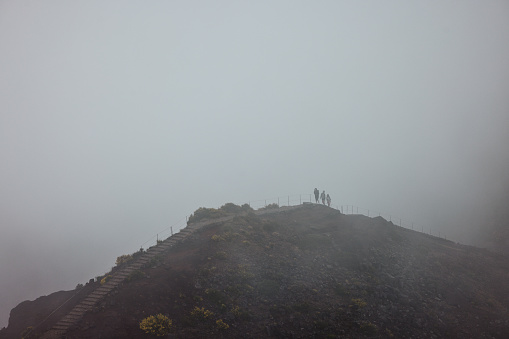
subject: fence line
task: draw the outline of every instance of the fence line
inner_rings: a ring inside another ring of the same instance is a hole
[[[447,239],[446,235],[442,231],[434,230],[431,226],[427,226],[395,215],[354,205],[333,205],[330,207],[338,210],[342,213],[348,215],[364,215],[368,217],[381,217],[397,226],[442,238]],[[314,203],[314,194],[295,194],[264,199],[252,200],[242,203],[236,205],[241,205],[246,204],[255,210],[266,207],[272,204],[278,205],[279,207],[300,205],[304,203]],[[170,226],[152,236],[139,247],[143,248],[147,243],[156,245],[158,241],[163,240],[187,226],[188,215]]]

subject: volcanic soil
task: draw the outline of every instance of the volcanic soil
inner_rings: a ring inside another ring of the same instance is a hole
[[[309,204],[295,210],[259,216],[252,213],[236,217],[229,221],[204,227],[160,256],[123,283],[91,311],[86,313],[81,322],[66,333],[67,338],[154,338],[140,329],[140,321],[151,315],[162,314],[173,320],[169,338],[265,338],[509,338],[509,259],[505,256],[398,227],[380,217],[372,218],[359,215],[344,215],[336,210],[321,205]],[[26,302],[13,311],[8,328],[0,332],[0,338],[19,338],[23,329],[34,324],[50,307],[66,297],[60,292],[31,302]],[[98,281],[85,286],[90,290],[98,286]]]

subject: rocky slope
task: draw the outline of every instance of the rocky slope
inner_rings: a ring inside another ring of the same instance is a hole
[[[152,262],[119,287],[65,335],[69,338],[147,338],[155,336],[143,332],[138,325],[143,318],[160,313],[172,319],[171,338],[201,338],[205,337],[242,338],[276,337],[283,338],[509,338],[509,261],[507,257],[401,228],[381,218],[341,214],[337,211],[320,205],[307,205],[293,211],[261,216],[250,214],[236,217],[230,221],[206,227]],[[67,296],[55,294],[44,299],[21,304],[12,312],[8,328],[0,332],[0,338],[19,338],[22,330],[37,323],[37,317],[46,317],[50,302],[56,304]],[[85,286],[93,290],[98,282]],[[20,306],[28,312],[23,316]]]

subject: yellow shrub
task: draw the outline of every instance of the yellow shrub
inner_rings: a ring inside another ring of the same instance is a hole
[[[352,304],[358,307],[358,308],[362,308],[366,306],[367,304],[364,300],[355,298],[352,298],[351,300]],[[350,306],[352,306],[351,304]]]
[[[102,285],[109,281],[112,277],[111,275],[107,275],[101,279],[100,284]]]
[[[169,334],[172,326],[172,320],[165,316],[161,314],[156,314],[158,315],[153,315],[148,317],[144,319],[140,322],[140,329],[144,331],[144,332],[148,334],[152,334],[158,336],[165,336]]]
[[[196,306],[191,313],[192,316],[201,320],[205,320],[211,318],[214,314],[214,313],[208,310],[205,310],[204,307],[200,308]]]
[[[222,321],[224,320],[220,319],[216,321],[216,326],[217,324],[218,329],[223,330],[225,330],[229,328],[229,325],[226,323]]]
[[[122,255],[118,257],[117,256],[116,263],[115,263],[117,266],[120,265],[127,263],[133,260],[133,256],[128,254],[126,255]]]

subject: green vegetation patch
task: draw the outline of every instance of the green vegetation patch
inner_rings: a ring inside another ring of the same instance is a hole
[[[247,213],[255,211],[247,204],[244,204],[241,206],[236,205],[232,203],[226,203],[225,205],[221,206],[220,210],[227,214],[238,214],[247,212]]]
[[[135,270],[128,275],[126,279],[126,282],[130,282],[135,281],[140,279],[145,278],[146,274],[142,271],[138,270]]]
[[[198,222],[202,220],[209,219],[215,219],[220,218],[226,216],[226,213],[222,211],[217,209],[211,208],[200,207],[192,214],[190,216],[188,220],[188,223],[193,223]]]
[[[225,216],[253,212],[253,209],[247,204],[240,206],[236,205],[232,203],[227,203],[218,209],[201,207],[196,210],[188,219],[188,223],[193,223],[204,220],[209,219],[217,219]]]
[[[133,256],[128,254],[125,254],[118,257],[117,258],[115,264],[118,266],[125,264],[132,261],[133,260]]]
[[[259,209],[259,210],[263,210],[278,209],[279,207],[280,206],[276,203],[271,203],[273,204],[270,204],[264,207]]]

